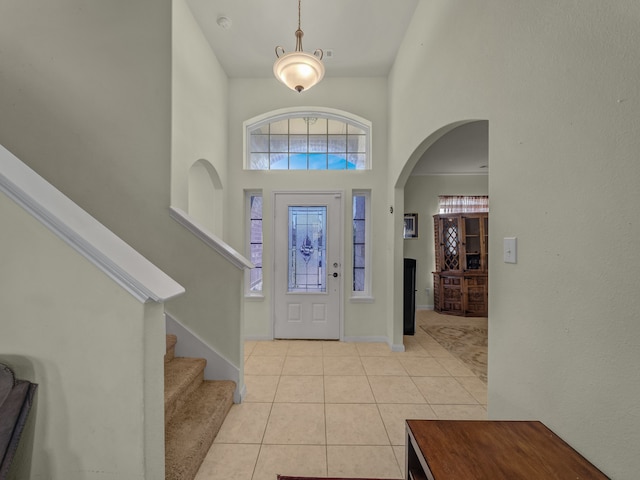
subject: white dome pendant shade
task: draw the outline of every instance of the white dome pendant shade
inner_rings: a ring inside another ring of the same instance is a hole
[[[324,75],[325,70],[322,62],[323,50],[317,49],[313,54],[305,53],[302,49],[302,37],[304,34],[300,27],[300,0],[298,1],[299,15],[298,28],[295,33],[296,39],[296,48],[294,52],[286,53],[280,45],[275,48],[275,53],[278,58],[274,64],[273,71],[276,78],[285,85],[291,89],[299,93],[312,87],[321,81]]]
[[[273,68],[274,74],[278,80],[288,87],[299,92],[309,89],[321,81],[324,75],[324,66],[320,60],[316,56],[303,52],[295,52],[281,55],[275,63]]]

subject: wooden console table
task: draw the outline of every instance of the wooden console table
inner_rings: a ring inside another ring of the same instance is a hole
[[[406,420],[407,437],[406,452],[406,480],[522,480],[526,479],[597,480],[608,478],[560,438],[540,422],[534,421],[457,421],[435,420]]]

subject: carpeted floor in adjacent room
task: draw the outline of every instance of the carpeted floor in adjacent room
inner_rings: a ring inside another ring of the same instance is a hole
[[[416,313],[416,325],[432,337],[441,345],[461,361],[486,383],[487,377],[488,318],[484,317],[461,317],[439,314],[430,310],[421,310]]]

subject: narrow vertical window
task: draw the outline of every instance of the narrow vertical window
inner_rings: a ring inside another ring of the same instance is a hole
[[[262,267],[263,245],[262,226],[263,220],[262,203],[262,194],[258,192],[247,192],[248,216],[248,231],[247,240],[249,257],[255,268],[248,270],[246,292],[249,295],[261,295],[263,288],[263,272]]]
[[[354,191],[353,196],[353,290],[353,297],[361,297],[370,295],[370,276],[369,272],[370,268],[369,253],[370,248],[369,241],[369,227],[368,223],[369,209],[369,201],[370,195],[368,191]]]

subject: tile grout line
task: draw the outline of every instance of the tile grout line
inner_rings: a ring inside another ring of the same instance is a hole
[[[327,416],[326,405],[327,407],[326,388],[324,370],[324,343],[322,346],[322,355],[321,359],[322,373],[323,397],[324,431],[325,429],[325,473],[328,477],[329,467],[328,444],[328,437]]]
[[[265,444],[264,441],[269,423],[270,418],[272,413],[275,402],[275,398],[280,382],[282,371],[284,367],[284,360],[282,366],[278,375],[278,379],[276,383],[276,386],[272,400],[270,403],[269,413],[266,420],[265,425],[260,441],[258,452],[256,458],[252,475],[252,480],[253,480],[256,474],[257,470],[258,463]],[[284,358],[286,359],[286,355]]]

